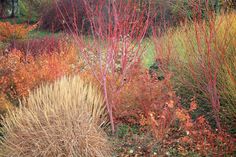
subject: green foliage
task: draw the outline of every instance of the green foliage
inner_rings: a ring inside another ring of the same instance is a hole
[[[19,0],[18,4],[19,2],[20,14],[22,16],[28,16],[30,13],[29,14],[30,10],[29,9],[24,2],[24,0]]]
[[[142,63],[144,67],[148,68],[154,63],[155,59],[155,48],[153,42],[152,43],[151,39],[147,38],[143,41],[143,45],[147,46],[146,47],[146,51],[143,55],[142,59]]]
[[[34,30],[30,32],[28,36],[29,36],[29,38],[33,39],[46,37],[49,36],[56,36],[60,34],[61,33],[53,33],[43,30]]]
[[[117,130],[117,135],[119,138],[123,138],[128,134],[129,130],[129,126],[124,124],[123,124],[119,126]]]
[[[43,10],[39,10],[44,8],[42,7],[47,5],[46,4],[45,0],[20,0],[19,3],[20,11],[20,15],[28,18],[37,17],[39,17],[42,13]]]
[[[139,129],[137,125],[130,125],[132,126],[125,124],[121,124],[117,126],[117,128],[116,135],[120,138],[125,138],[131,134],[137,134],[139,133]]]

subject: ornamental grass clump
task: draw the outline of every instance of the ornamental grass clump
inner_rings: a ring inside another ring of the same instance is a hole
[[[77,156],[82,157],[89,156],[93,157],[110,156],[110,146],[106,138],[106,135],[102,128],[106,126],[107,122],[107,116],[105,111],[104,100],[102,95],[99,90],[90,84],[85,84],[78,75],[74,77],[63,77],[62,79],[58,80],[52,84],[43,85],[29,94],[29,97],[24,100],[22,105],[17,110],[9,112],[3,120],[2,126],[3,124],[2,132],[4,136],[2,138],[0,148],[0,156],[66,156]]]

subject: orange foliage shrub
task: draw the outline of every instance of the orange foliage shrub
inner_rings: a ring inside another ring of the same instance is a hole
[[[127,74],[125,78],[122,79],[118,78],[120,76],[118,71],[113,75],[107,73],[108,98],[110,103],[114,104],[114,118],[116,123],[125,123],[131,125],[139,125],[142,129],[147,130],[151,129],[154,136],[160,141],[168,132],[171,125],[175,118],[175,111],[178,100],[173,90],[170,81],[171,74],[166,73],[165,79],[161,81],[157,79],[156,75],[150,75],[148,70],[144,69],[137,63],[132,69],[131,73]],[[80,76],[88,81],[101,87],[101,83],[94,75],[93,71],[99,70],[99,68],[91,70],[87,66],[80,69]],[[101,78],[102,76],[97,75],[96,74],[97,78]]]
[[[198,117],[195,121],[192,120],[190,115],[189,112],[191,112],[196,109],[196,103],[192,102],[190,106],[190,109],[188,110],[182,108],[178,108],[176,111],[176,118],[179,119],[180,123],[180,130],[186,132],[185,136],[181,137],[179,140],[179,144],[181,148],[186,148],[182,150],[184,155],[184,153],[185,149],[188,149],[188,151],[193,150],[191,151],[196,151],[200,154],[204,156],[211,154],[214,156],[223,156],[226,154],[232,154],[236,148],[235,144],[236,140],[231,136],[225,132],[220,132],[212,130],[206,119],[202,116]]]
[[[154,135],[160,141],[169,130],[170,126],[175,118],[174,112],[176,107],[177,101],[178,101],[176,96],[172,89],[170,82],[170,74],[166,74],[165,79],[161,81],[154,76],[150,75],[147,70],[143,70],[138,65],[132,72],[132,74],[130,74],[130,78],[125,79],[126,82],[123,87],[121,87],[120,91],[114,96],[112,100],[115,101],[116,106],[115,107],[114,112],[116,120],[121,121],[127,123],[137,124],[142,126],[145,128],[151,128]]]
[[[0,22],[0,41],[6,41],[14,39],[21,39],[26,37],[29,32],[35,28],[35,26],[29,26],[22,24],[12,24],[9,22]]]
[[[6,56],[1,56],[0,61],[0,91],[4,93],[8,93],[12,99],[19,98],[28,94],[29,90],[35,88],[40,84],[44,82],[49,82],[54,80],[64,75],[72,74],[75,70],[76,62],[76,48],[71,44],[65,44],[60,47],[60,52],[55,52],[51,54],[42,54],[38,56],[26,55],[20,51],[15,49]]]

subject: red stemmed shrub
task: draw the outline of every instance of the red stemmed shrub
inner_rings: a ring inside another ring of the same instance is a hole
[[[200,105],[197,115],[204,114],[208,120],[220,130],[227,127],[231,127],[231,131],[235,134],[235,122],[230,119],[235,119],[235,74],[235,71],[235,46],[235,14],[234,12],[218,16],[209,10],[204,15],[208,17],[208,19],[202,19],[201,8],[196,2],[193,9],[196,15],[193,16],[193,20],[182,24],[182,26],[168,31],[165,35],[160,38],[154,30],[154,43],[158,58],[162,58],[164,60],[170,65],[170,69],[174,72],[174,84],[178,93],[184,101],[190,99],[195,96]],[[188,106],[188,102],[184,105]]]
[[[94,3],[90,1],[83,0],[83,3],[86,14],[86,19],[88,20],[90,27],[90,34],[88,38],[80,35],[80,31],[75,22],[73,26],[70,29],[83,58],[88,66],[93,71],[93,75],[101,85],[104,92],[107,109],[109,113],[112,129],[114,131],[113,111],[114,105],[112,98],[116,96],[119,88],[126,82],[123,81],[127,74],[132,70],[134,63],[138,63],[143,52],[143,48],[141,44],[148,28],[150,18],[149,17],[149,5],[145,3],[137,3],[131,0],[111,1],[99,0]],[[59,10],[66,22],[66,12],[63,12],[63,8]],[[108,85],[108,77],[112,77],[111,81]],[[113,95],[108,94],[108,89],[111,94]],[[77,16],[73,16],[75,20]]]
[[[45,54],[60,53],[63,45],[65,45],[67,41],[68,43],[67,37],[63,38],[52,36],[47,36],[43,37],[34,39],[20,40],[11,42],[8,48],[9,50],[7,51],[10,51],[14,49],[20,50],[20,51],[25,53],[25,55],[39,56],[40,55]]]

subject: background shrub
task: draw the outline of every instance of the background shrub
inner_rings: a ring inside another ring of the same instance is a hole
[[[42,21],[41,28],[51,31],[55,32],[71,28],[76,28],[79,32],[86,27],[86,14],[83,1],[81,0],[69,0],[71,1],[65,0],[58,0],[58,1],[46,7],[44,14],[42,16]]]
[[[35,22],[44,14],[47,7],[51,5],[52,5],[53,1],[51,0],[20,0],[19,2],[18,0],[19,14],[19,18],[24,20],[30,23]]]
[[[78,75],[74,77],[64,77],[51,84],[44,85],[30,93],[29,96],[20,108],[7,114],[2,123],[3,127],[2,132],[4,136],[2,139],[0,149],[1,155],[6,156],[84,156],[92,157],[97,156],[110,156],[110,146],[107,141],[106,136],[101,127],[105,125],[108,119],[106,115],[103,97],[99,90],[92,86],[83,82]]]

